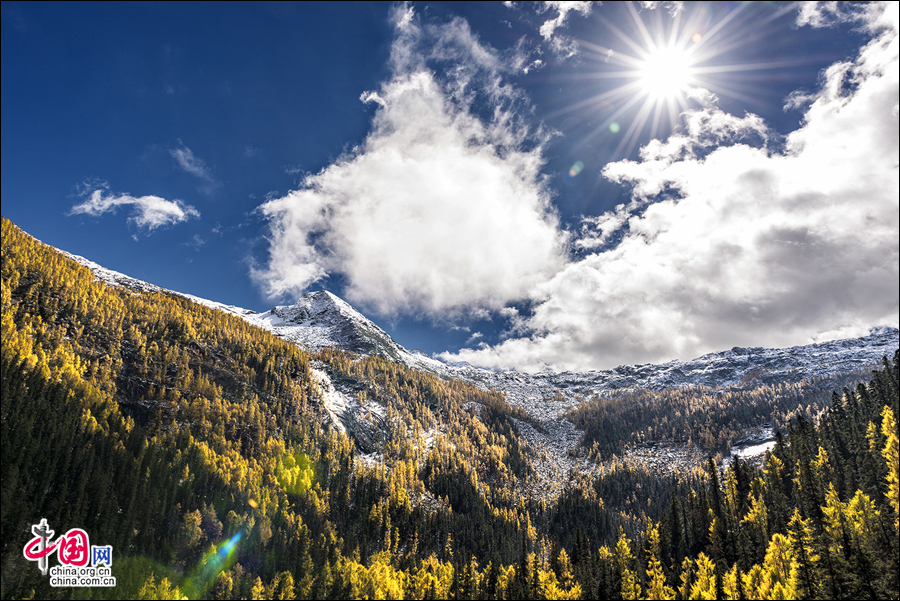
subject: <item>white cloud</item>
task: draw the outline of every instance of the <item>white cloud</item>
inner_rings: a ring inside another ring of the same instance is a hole
[[[114,212],[120,207],[131,207],[131,216],[127,219],[138,228],[150,232],[160,226],[173,225],[194,218],[199,218],[200,214],[196,209],[180,200],[168,200],[155,196],[134,197],[129,194],[111,194],[107,182],[93,182],[85,185],[85,190],[81,195],[87,197],[85,201],[72,207],[68,215],[83,214],[93,216],[99,216],[108,212]]]
[[[564,59],[574,56],[578,51],[578,44],[571,38],[557,32],[566,25],[569,13],[573,11],[587,17],[591,12],[594,4],[600,4],[599,2],[585,1],[551,1],[524,3],[521,6],[527,6],[540,15],[551,11],[556,12],[556,17],[543,22],[539,29],[539,33],[557,57]],[[525,74],[543,66],[543,62],[538,59],[524,68]],[[504,2],[504,5],[511,9],[517,9],[520,5],[513,2]]]
[[[170,149],[168,153],[173,157],[180,168],[191,175],[208,182],[213,183],[214,179],[209,169],[203,160],[198,157],[188,148],[182,144],[180,148]]]
[[[549,10],[554,10],[558,13],[556,18],[545,21],[540,30],[541,35],[546,41],[551,41],[557,29],[565,25],[569,11],[575,11],[586,17],[591,12],[593,2],[587,1],[545,1],[540,3],[539,12],[543,12]]]
[[[799,10],[796,23],[801,26],[808,25],[815,27],[830,27],[843,22],[852,22],[864,19],[866,10],[863,3],[828,1],[824,2],[811,1],[798,3]]]
[[[685,95],[688,98],[693,99],[703,106],[706,107],[714,106],[718,103],[718,99],[717,95],[706,89],[701,87],[693,87],[688,89]]]
[[[502,81],[522,63],[519,56],[507,57],[480,43],[461,18],[441,26],[421,25],[411,9],[399,8],[394,11],[396,37],[391,54],[392,77],[375,92],[365,92],[360,100],[376,104],[371,130],[364,142],[320,172],[303,177],[301,188],[261,205],[258,210],[270,221],[269,256],[267,266],[252,273],[272,297],[297,293],[329,274],[341,274],[346,282],[345,297],[382,314],[403,312],[445,317],[457,311],[479,316],[530,295],[532,288],[557,272],[564,262],[564,237],[550,203],[550,193],[540,172],[548,133],[527,128],[517,114],[527,107],[520,93]]]
[[[576,245],[595,252],[572,262],[536,290],[534,314],[520,319],[515,326],[524,336],[443,356],[447,359],[491,367],[529,369],[590,369],[639,362],[685,359],[732,346],[786,346],[841,336],[863,335],[875,325],[899,325],[898,264],[900,234],[898,108],[900,104],[897,2],[866,7],[865,22],[874,36],[854,60],[833,66],[824,73],[819,91],[809,96],[802,127],[783,138],[774,133],[756,116],[733,117],[712,106],[686,114],[684,132],[646,145],[638,162],[623,161],[606,166],[605,176],[633,187],[632,202],[587,222]]]
[[[483,338],[483,334],[480,332],[475,332],[468,338],[465,344],[470,345],[482,338]]]
[[[364,103],[368,103],[373,102],[383,107],[385,106],[385,101],[379,96],[377,92],[372,91],[368,91],[361,94],[360,99]]]
[[[662,7],[666,7],[670,15],[674,17],[678,15],[684,11],[684,1],[673,1],[645,0],[640,3],[643,8],[650,10],[655,10]]]
[[[522,68],[523,74],[528,74],[529,72],[538,70],[542,68],[545,63],[540,59],[536,59],[530,63]]]

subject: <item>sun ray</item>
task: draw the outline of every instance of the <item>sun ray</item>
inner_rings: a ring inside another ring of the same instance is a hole
[[[663,107],[660,103],[656,103],[654,110],[654,114],[653,121],[651,125],[650,135],[651,139],[655,138],[659,130],[659,125]]]
[[[647,28],[632,2],[628,2],[627,5],[629,12],[643,40],[645,50],[653,48],[656,44],[654,37]]]
[[[628,18],[614,22],[609,17],[597,14],[596,19],[608,35],[604,43],[582,39],[576,40],[585,60],[596,61],[597,67],[592,73],[576,78],[582,82],[618,80],[622,83],[568,105],[557,107],[547,117],[557,117],[574,113],[600,116],[601,124],[585,129],[575,147],[584,148],[592,145],[600,138],[607,138],[602,147],[615,148],[616,156],[630,156],[639,142],[648,135],[650,139],[669,135],[680,126],[682,112],[717,102],[714,98],[729,99],[757,105],[767,101],[760,96],[760,88],[752,84],[754,73],[796,67],[816,62],[815,57],[770,61],[726,62],[723,57],[740,55],[740,50],[765,33],[774,17],[766,14],[764,19],[738,19],[749,7],[745,4],[736,5],[725,11],[702,5],[696,5],[669,18],[660,11],[646,11],[631,3],[626,3]]]
[[[636,116],[632,121],[621,141],[616,149],[616,154],[619,154],[626,150],[625,155],[629,155],[633,150],[638,138],[646,123],[649,117],[649,113],[657,103],[651,96],[645,96],[644,103]]]

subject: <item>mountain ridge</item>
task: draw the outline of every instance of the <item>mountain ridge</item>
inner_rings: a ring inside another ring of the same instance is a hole
[[[599,465],[580,452],[585,432],[574,425],[570,414],[587,401],[635,390],[663,391],[679,388],[718,391],[748,390],[761,386],[813,381],[870,370],[900,345],[900,331],[884,327],[867,336],[777,349],[735,347],[686,361],[675,360],[659,364],[625,365],[610,369],[585,372],[543,372],[535,374],[515,371],[499,372],[462,364],[447,364],[435,358],[408,351],[382,329],[332,292],[324,291],[304,293],[294,305],[277,306],[261,313],[165,289],[107,269],[69,253],[69,257],[91,269],[97,278],[115,286],[124,286],[146,291],[169,292],[234,315],[312,353],[331,347],[363,355],[375,355],[447,380],[461,380],[484,390],[502,392],[509,405],[525,411],[537,428],[524,421],[518,421],[520,431],[529,444],[545,453],[537,465],[539,480],[552,487],[557,474],[577,472],[594,475]],[[321,397],[333,426],[351,435],[365,454],[377,450],[373,441],[384,435],[377,426],[384,410],[374,402],[358,399],[356,390],[332,379],[326,364],[313,366]],[[685,456],[663,467],[682,466],[698,451],[689,447],[676,452]],[[744,431],[742,435],[758,436],[757,428]]]
[[[296,303],[258,312],[166,289],[105,268],[82,257],[66,253],[67,257],[88,268],[96,279],[112,286],[173,295],[231,314],[299,348],[312,352],[334,349],[378,357],[449,380],[471,384],[490,394],[500,392],[526,444],[538,452],[533,460],[537,478],[527,485],[527,494],[540,496],[558,488],[560,474],[597,475],[603,468],[590,442],[596,439],[597,425],[586,422],[582,409],[598,402],[609,402],[632,414],[630,423],[639,430],[663,418],[680,388],[690,397],[708,403],[722,393],[724,402],[748,403],[757,407],[737,424],[721,421],[722,417],[692,417],[721,429],[717,439],[705,438],[700,445],[708,451],[727,450],[733,442],[749,437],[764,439],[798,412],[814,419],[828,404],[826,390],[854,384],[884,357],[892,355],[900,337],[897,328],[882,328],[867,336],[778,349],[734,347],[686,361],[675,360],[659,364],[625,365],[610,369],[585,372],[501,372],[460,364],[450,364],[406,349],[372,321],[334,294],[325,290],[301,294]],[[377,463],[390,428],[386,421],[386,408],[374,399],[358,394],[372,385],[349,372],[343,374],[334,361],[313,359],[310,366],[317,398],[321,401],[327,423],[354,439],[360,460]],[[657,451],[642,452],[642,444],[655,439],[628,435],[603,451],[666,473],[702,463],[705,453],[691,444],[689,436],[680,440],[665,432],[659,432],[669,455],[661,464]],[[692,422],[681,421],[679,427],[700,437]],[[764,389],[774,400],[754,400],[753,395]],[[476,403],[466,406],[478,416],[483,408]],[[428,441],[435,432],[425,432]],[[744,399],[741,389],[751,393]]]
[[[144,291],[171,292],[207,306],[231,313],[311,352],[333,347],[363,355],[375,355],[446,378],[463,380],[510,394],[521,404],[523,396],[559,393],[566,397],[627,388],[659,389],[688,386],[729,387],[826,377],[860,370],[876,364],[900,344],[900,330],[887,327],[876,328],[867,336],[779,348],[739,347],[705,354],[687,361],[677,360],[654,364],[621,365],[614,368],[585,371],[542,372],[496,371],[466,364],[448,363],[422,353],[407,350],[376,324],[334,293],[326,290],[305,293],[292,305],[281,305],[264,312],[258,312],[163,288],[105,268],[81,256],[65,253],[70,258],[89,268],[99,279],[112,285],[129,287]],[[521,390],[526,381],[531,383],[530,390]]]

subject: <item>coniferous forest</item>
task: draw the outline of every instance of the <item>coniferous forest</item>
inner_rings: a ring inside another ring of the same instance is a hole
[[[499,394],[420,372],[377,357],[363,357],[332,349],[312,355],[235,317],[170,294],[107,286],[86,269],[2,220],[2,434],[0,523],[2,598],[427,599],[743,599],[898,598],[900,467],[898,447],[898,352],[858,385],[823,396],[819,387],[800,385],[773,392],[711,394],[709,390],[632,393],[586,403],[570,416],[604,464],[599,476],[575,475],[555,498],[536,497],[526,492],[535,454],[518,425],[542,426]],[[755,419],[775,423],[782,432],[761,467],[737,460],[723,469],[712,460],[690,472],[663,476],[618,459],[622,447],[642,437],[691,442],[711,451]],[[93,544],[112,545],[116,588],[54,588],[22,551],[42,517],[59,533],[77,527],[89,532]],[[384,408],[382,436],[364,443],[330,426],[312,368],[323,369]],[[715,402],[717,413],[699,428],[690,412]],[[811,404],[821,408],[812,419],[790,409]],[[361,458],[375,449],[377,461]]]

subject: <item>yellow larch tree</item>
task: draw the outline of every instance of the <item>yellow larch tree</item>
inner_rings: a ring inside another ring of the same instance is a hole
[[[647,570],[648,588],[646,594],[646,599],[663,600],[670,600],[675,599],[675,592],[673,588],[667,585],[666,579],[659,559],[660,553],[660,538],[658,528],[651,522],[648,528],[647,538],[650,546],[650,553]]]
[[[897,426],[893,412],[889,406],[885,406],[882,412],[882,432],[886,438],[886,443],[881,453],[887,463],[888,472],[886,477],[888,482],[888,491],[886,495],[896,516],[895,525],[896,534],[900,534],[900,449],[898,449],[898,437]]]

